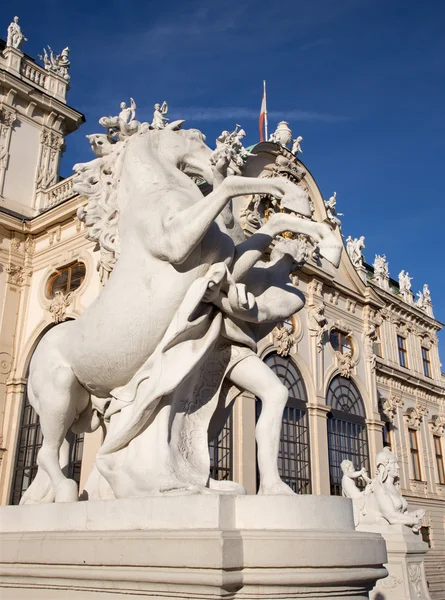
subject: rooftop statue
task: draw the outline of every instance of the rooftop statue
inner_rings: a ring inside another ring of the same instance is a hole
[[[68,72],[70,66],[70,62],[68,58],[69,52],[69,48],[65,47],[59,55],[54,55],[52,48],[48,45],[49,54],[44,47],[43,51],[43,55],[39,55],[39,58],[44,64],[45,69],[49,71],[57,74],[64,78],[66,81],[70,81],[70,77]]]
[[[270,135],[269,141],[279,144],[286,147],[292,142],[292,132],[289,127],[289,125],[286,121],[282,121],[278,123],[277,128],[274,133]]]
[[[22,48],[24,42],[29,40],[25,38],[23,33],[19,24],[19,17],[15,16],[13,20],[8,27],[7,34],[7,38],[6,47],[12,47],[19,50]]]
[[[365,247],[364,241],[366,237],[362,236],[354,239],[350,236],[346,240],[346,244],[347,252],[355,268],[359,268],[363,266],[363,258],[362,251]]]
[[[376,255],[373,266],[374,268],[374,279],[377,284],[381,287],[388,287],[389,271],[389,265],[386,259],[386,255],[382,255]]]
[[[327,217],[329,221],[340,228],[341,228],[341,221],[338,217],[345,215],[342,213],[338,213],[336,209],[336,192],[335,191],[328,201],[325,201],[325,205],[327,213]]]
[[[92,431],[101,424],[108,430],[86,488],[89,499],[138,497],[186,490],[193,493],[243,492],[242,485],[210,480],[210,460],[207,442],[221,432],[236,396],[245,388],[263,400],[256,432],[261,494],[293,494],[279,476],[277,464],[282,415],[288,390],[256,354],[257,340],[303,307],[304,297],[291,283],[289,274],[301,265],[302,254],[299,240],[284,239],[281,234],[288,231],[310,237],[319,248],[320,255],[338,267],[342,247],[329,224],[311,221],[309,200],[296,185],[281,177],[255,178],[229,174],[231,156],[224,144],[212,152],[200,131],[180,129],[184,121],[177,121],[157,130],[135,121],[135,104],[132,112],[100,121],[110,131],[89,141],[97,157],[89,163],[75,165],[75,190],[88,200],[77,216],[86,224],[88,234],[111,259],[101,264],[111,274],[98,297],[77,320],[62,323],[44,335],[31,360],[28,384],[30,402],[40,416],[43,438],[37,476],[22,498],[22,503],[78,500],[76,482],[66,478],[59,464],[59,452],[68,431]],[[276,213],[256,232],[246,238],[231,209],[232,198],[248,194],[267,194],[289,200],[299,215]],[[213,185],[213,191],[205,198],[193,180],[198,176]]]
[[[144,130],[148,128],[148,124],[146,123],[141,124],[140,122],[136,120],[136,104],[132,97],[130,99],[130,106],[129,108],[125,102],[120,102],[120,111],[118,115],[114,117],[103,117],[99,119],[99,123],[108,130],[107,136],[111,144],[112,143],[124,140],[138,131],[141,126],[142,125]],[[90,135],[86,137],[90,140]]]
[[[417,292],[418,299],[416,301],[416,306],[422,310],[424,310],[429,316],[433,317],[431,294],[429,288],[428,284],[424,284],[422,292]]]
[[[154,106],[154,112],[152,124],[151,124],[154,129],[163,129],[168,122],[168,118],[165,117],[168,113],[168,106],[166,101],[164,101],[161,106],[158,102]]]
[[[399,274],[398,278],[399,280],[399,287],[400,293],[406,301],[411,301],[412,297],[411,292],[411,282],[413,278],[409,276],[409,273],[402,270]]]
[[[357,525],[390,524],[402,524],[412,528],[414,532],[419,531],[425,514],[425,510],[408,511],[408,504],[396,486],[399,476],[399,467],[396,456],[386,447],[376,456],[377,470],[376,477],[371,481],[365,474],[359,475],[362,471],[352,473],[353,467],[351,461],[343,461],[342,468],[344,475],[342,481],[343,495],[352,499],[354,506],[354,513]],[[364,492],[360,492],[348,478],[357,478],[362,476],[368,485]],[[346,462],[351,463],[347,470],[343,467]]]
[[[296,157],[299,153],[303,153],[301,146],[301,142],[303,141],[303,137],[302,136],[298,136],[297,138],[293,140],[293,142],[291,151]]]

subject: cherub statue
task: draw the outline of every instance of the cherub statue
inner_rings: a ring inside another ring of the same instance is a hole
[[[133,98],[130,98],[130,106],[129,108],[125,102],[120,102],[120,111],[117,116],[101,117],[99,122],[103,127],[107,128],[107,136],[110,142],[113,143],[117,140],[121,141],[126,138],[132,135],[139,130],[141,123],[136,120],[136,104]],[[146,126],[148,129],[148,124],[141,124]]]
[[[341,228],[341,221],[338,217],[345,215],[342,213],[338,213],[336,209],[336,192],[335,191],[328,201],[325,201],[325,205],[327,213],[327,217],[329,221],[340,228]]]
[[[7,34],[7,39],[6,46],[14,48],[20,50],[24,42],[29,40],[25,38],[23,33],[19,24],[19,17],[15,16],[13,20],[8,27]]]
[[[302,136],[298,136],[297,138],[293,140],[293,142],[291,151],[296,157],[299,153],[303,153],[301,146],[301,142],[303,141],[303,137]]]
[[[161,106],[158,102],[154,106],[154,112],[152,124],[151,124],[154,129],[163,129],[168,122],[168,118],[164,115],[168,115],[168,106],[166,101],[164,101]]]
[[[121,110],[119,114],[119,119],[125,123],[125,124],[129,124],[133,119],[134,121],[136,114],[136,105],[134,99],[130,97],[130,107],[127,106],[125,102],[121,102],[120,105]]]
[[[368,476],[364,467],[359,471],[355,471],[352,461],[348,460],[343,460],[340,466],[343,473],[341,484],[342,486],[342,496],[353,499],[359,498],[365,494],[365,492],[359,490],[355,482],[357,479],[362,478],[368,485],[372,483],[372,480]]]

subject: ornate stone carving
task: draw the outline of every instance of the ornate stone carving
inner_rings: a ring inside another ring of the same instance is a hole
[[[376,584],[376,589],[381,590],[393,590],[403,584],[403,580],[398,577],[390,575],[383,579],[378,580]]]
[[[43,55],[38,55],[40,60],[44,63],[44,67],[47,71],[52,72],[60,76],[68,82],[70,81],[70,77],[69,73],[70,63],[68,56],[69,56],[69,48],[65,47],[60,54],[55,55],[51,47],[48,44],[48,53],[44,47],[43,51]]]
[[[21,245],[21,240],[13,235],[13,236],[10,243],[11,251],[15,252],[19,252]]]
[[[311,333],[311,335],[316,337],[316,345],[318,352],[321,352],[323,344],[323,340],[324,336],[328,329],[328,320],[324,313],[325,308],[323,303],[319,303],[309,309],[308,314],[308,328]]]
[[[52,316],[54,322],[57,323],[64,321],[67,308],[71,302],[72,297],[71,293],[65,294],[60,290],[55,292],[55,296],[51,301],[48,309]]]
[[[438,435],[440,436],[444,434],[445,428],[445,413],[443,412],[442,412],[439,414],[432,415],[432,417],[430,423],[431,430],[433,434]]]
[[[354,239],[350,236],[346,240],[346,244],[347,252],[350,258],[353,265],[356,269],[363,267],[363,258],[362,251],[365,247],[364,241],[366,237],[362,236]]]
[[[36,242],[34,238],[30,235],[28,235],[25,240],[24,244],[25,254],[26,256],[31,257],[33,256],[35,252]]]
[[[60,242],[61,238],[61,234],[62,230],[61,231],[61,226],[60,224],[56,226],[56,227],[49,231],[48,239],[49,241],[49,245],[53,245],[55,241],[56,242]]]
[[[390,392],[389,398],[385,397],[381,397],[379,401],[379,406],[382,413],[388,418],[391,423],[394,423],[396,413],[398,408],[403,408],[403,401],[401,395],[393,392]]]
[[[23,33],[19,24],[19,17],[15,16],[13,20],[8,27],[7,33],[7,37],[6,46],[14,48],[20,50],[25,42],[28,41],[25,37]]]
[[[5,375],[9,374],[11,370],[12,366],[12,356],[7,352],[1,352],[0,355],[0,374]]]
[[[32,271],[27,267],[20,265],[9,264],[11,265],[6,266],[6,271],[8,274],[8,283],[13,285],[20,286],[24,284],[31,275]]]
[[[350,378],[352,374],[352,371],[356,364],[352,356],[352,350],[347,350],[343,353],[339,351],[336,351],[335,354],[337,361],[337,365],[341,376],[346,378]]]
[[[338,213],[336,209],[336,192],[334,192],[332,196],[328,199],[330,200],[324,202],[325,204],[327,215],[327,219],[335,226],[341,227],[341,221],[338,217],[345,215],[342,213]]]
[[[356,301],[353,300],[349,298],[347,298],[346,301],[346,311],[351,313],[354,314],[355,314],[356,306]]]
[[[386,260],[386,255],[376,255],[373,265],[374,269],[374,280],[377,285],[385,290],[389,290],[389,264]]]
[[[420,425],[422,422],[424,416],[428,415],[428,410],[427,406],[417,402],[415,407],[409,407],[406,411],[404,415],[406,419],[407,424],[408,428],[419,429]]]
[[[338,305],[339,297],[339,292],[335,291],[336,290],[331,290],[331,291],[327,293],[327,298],[328,302],[336,306]]]
[[[279,144],[286,147],[292,142],[292,131],[290,130],[288,122],[282,121],[278,123],[276,131],[270,135],[269,141]]]
[[[423,581],[421,565],[417,563],[409,563],[408,566],[408,571],[410,579],[418,599],[422,598],[422,585]]]
[[[289,355],[290,351],[296,342],[296,338],[292,326],[286,323],[284,324],[279,324],[272,330],[275,345],[277,349],[277,354],[278,354],[284,357]]]
[[[416,302],[416,306],[425,312],[428,316],[433,317],[433,311],[430,291],[428,285],[424,284],[422,292],[417,292],[418,298]]]

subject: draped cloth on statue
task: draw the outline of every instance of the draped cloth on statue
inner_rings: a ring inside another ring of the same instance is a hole
[[[192,489],[195,485],[201,488],[207,484],[210,465],[207,434],[210,421],[220,401],[225,402],[220,396],[223,381],[227,371],[243,358],[254,353],[256,349],[253,333],[249,336],[249,326],[239,326],[205,299],[210,289],[220,293],[221,285],[226,281],[227,267],[223,262],[211,267],[205,276],[196,280],[190,288],[158,347],[127,385],[113,390],[111,404],[107,412],[112,415],[105,441],[97,456],[96,462],[98,469],[110,485],[116,497],[138,496],[177,489]],[[234,396],[237,391],[224,386],[224,395]]]

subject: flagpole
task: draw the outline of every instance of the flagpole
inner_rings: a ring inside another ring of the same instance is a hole
[[[268,120],[266,92],[266,80],[263,80],[264,97],[265,101],[265,141],[268,141]]]

